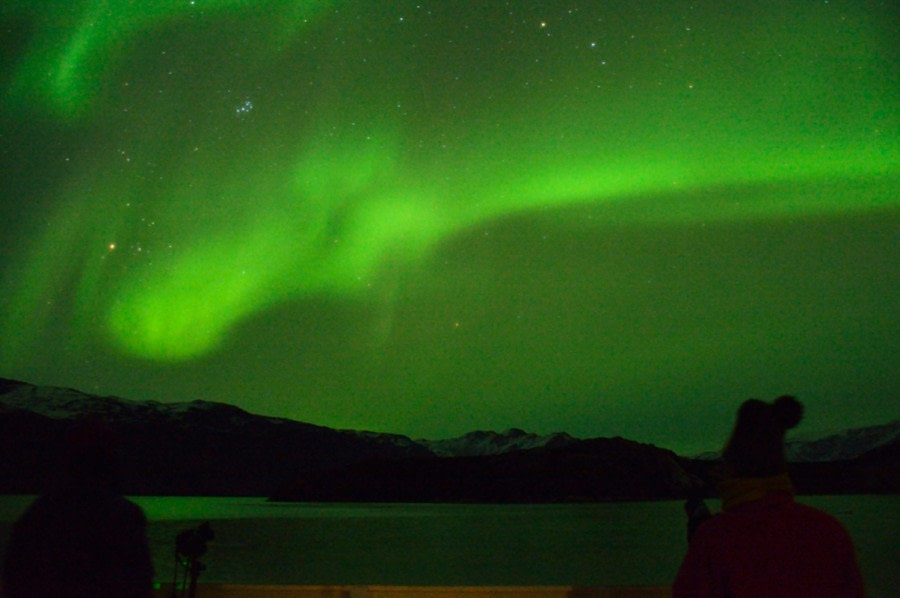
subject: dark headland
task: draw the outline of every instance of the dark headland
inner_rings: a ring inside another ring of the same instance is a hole
[[[473,445],[427,443],[399,435],[340,430],[278,418],[258,416],[227,404],[203,401],[179,403],[140,402],[87,394],[76,390],[38,386],[0,378],[0,492],[28,494],[42,491],[53,474],[60,440],[71,423],[86,416],[100,416],[116,429],[121,443],[123,492],[134,495],[266,496],[279,501],[545,503],[675,499],[684,497],[691,486],[701,485],[712,496],[719,471],[717,460],[688,458],[666,449],[621,438],[576,439],[563,434],[542,438],[513,429],[503,434],[481,432],[464,439],[492,445],[494,454],[473,454]],[[842,435],[841,451],[834,452],[832,440],[830,452],[814,447],[827,461],[806,453],[802,462],[791,463],[791,474],[801,494],[900,493],[900,421]],[[847,437],[863,439],[847,450]]]

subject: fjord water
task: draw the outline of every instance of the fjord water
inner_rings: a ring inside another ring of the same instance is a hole
[[[618,503],[533,505],[270,503],[258,498],[134,497],[149,517],[148,533],[158,581],[172,580],[175,534],[209,520],[216,535],[202,561],[208,566],[200,582],[295,584],[494,585],[663,585],[672,581],[686,547],[685,522],[680,501]],[[889,596],[900,584],[900,573],[895,568],[900,541],[900,496],[819,496],[798,498],[802,502],[827,510],[845,525],[853,537],[870,596]],[[4,550],[10,525],[34,497],[0,496],[0,550]]]

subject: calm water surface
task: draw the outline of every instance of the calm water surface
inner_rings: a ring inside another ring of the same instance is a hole
[[[216,534],[203,561],[208,565],[200,581],[242,583],[438,585],[639,585],[671,583],[687,545],[681,502],[541,505],[371,504],[269,503],[259,498],[134,497],[148,515],[150,541],[159,582],[172,579],[175,534],[209,519]],[[840,497],[800,497],[801,502],[827,510],[841,520],[853,537],[871,596],[891,596],[900,583],[900,496],[844,496]],[[0,550],[4,549],[10,525],[34,497],[0,496]]]

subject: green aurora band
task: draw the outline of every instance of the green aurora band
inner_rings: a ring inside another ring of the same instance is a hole
[[[31,118],[68,139],[72,166],[41,191],[49,207],[5,274],[14,296],[6,298],[0,354],[5,364],[25,357],[58,315],[59,301],[68,302],[70,342],[92,345],[98,327],[114,345],[142,359],[174,362],[196,359],[218,349],[234,326],[268,308],[319,295],[365,299],[391,271],[424,267],[443,243],[504,219],[570,214],[573,209],[592,208],[594,226],[668,226],[897,212],[900,169],[895,21],[864,3],[850,3],[831,15],[804,1],[704,8],[723,23],[699,32],[683,25],[687,5],[646,3],[639,28],[613,9],[601,36],[589,36],[587,15],[566,30],[527,15],[506,23],[501,3],[484,8],[464,26],[452,11],[465,11],[466,2],[436,3],[437,24],[416,24],[423,10],[405,2],[104,1],[6,3],[2,16],[27,20],[35,30],[17,53],[4,100],[4,122]],[[535,40],[516,50],[503,37],[515,28]],[[446,45],[455,35],[470,41]]]
[[[128,51],[130,38],[150,33],[162,23],[194,20],[208,12],[214,13],[227,11],[233,14],[277,13],[280,25],[267,32],[274,46],[294,35],[317,14],[332,3],[328,0],[217,0],[204,2],[177,0],[150,0],[139,2],[124,0],[105,0],[36,2],[13,0],[5,4],[2,14],[25,15],[38,24],[38,30],[16,70],[10,90],[9,101],[20,106],[41,100],[47,109],[63,119],[88,115],[111,67],[111,58]]]

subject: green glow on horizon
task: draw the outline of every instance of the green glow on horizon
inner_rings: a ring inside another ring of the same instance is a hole
[[[316,382],[310,402],[336,422],[330,401],[367,425],[370,412],[355,403],[370,391],[392,401],[421,393],[439,404],[444,383],[471,387],[501,369],[509,396],[552,387],[569,362],[611,355],[606,374],[624,386],[656,377],[660,358],[687,370],[701,353],[717,372],[730,341],[708,341],[696,321],[744,340],[743,314],[756,339],[794,325],[789,296],[768,288],[769,266],[796,295],[817,297],[828,266],[815,262],[816,249],[803,247],[796,264],[780,255],[731,273],[708,272],[710,262],[685,251],[698,269],[683,267],[679,253],[654,243],[715,228],[725,256],[745,255],[753,233],[793,226],[818,244],[817,225],[896,219],[900,210],[900,125],[895,33],[885,7],[876,4],[772,2],[723,8],[719,2],[573,3],[579,14],[542,2],[470,4],[463,1],[343,3],[331,0],[195,0],[36,2],[15,1],[0,7],[0,15],[23,40],[5,74],[0,116],[8,131],[3,215],[9,230],[0,274],[0,361],[14,372],[39,370],[58,359],[74,371],[98,355],[97,380],[123,364],[155,372],[191,372],[226,356],[276,361],[282,344],[297,352],[288,365]],[[860,312],[892,324],[878,297],[822,307],[840,339]],[[544,226],[567,232],[547,257],[517,254],[541,251],[526,232]],[[264,326],[279,328],[253,350],[240,345]],[[536,272],[526,285],[508,272],[525,264]],[[567,243],[599,251],[610,255],[567,255]],[[491,249],[478,249],[497,230],[507,233]],[[467,306],[480,327],[456,321]],[[214,388],[221,375],[204,371],[210,380],[191,387]],[[255,364],[252,378],[267,381],[272,374]],[[624,235],[633,242],[619,254],[614,240]],[[798,332],[826,346],[812,326]],[[594,392],[593,382],[583,382],[571,395]],[[877,250],[859,258],[881,264]],[[891,274],[872,275],[878,289]]]

